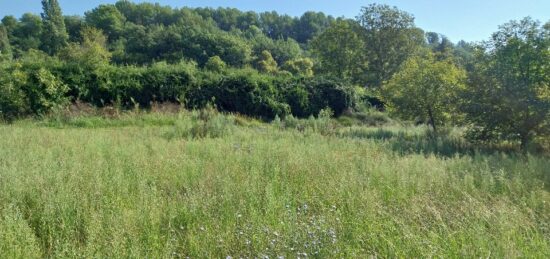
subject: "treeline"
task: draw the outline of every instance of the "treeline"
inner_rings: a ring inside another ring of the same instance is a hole
[[[322,13],[308,12],[298,18],[273,12],[257,13],[228,8],[174,8],[147,3],[136,4],[129,1],[120,1],[112,5],[101,5],[81,16],[63,16],[57,0],[42,0],[43,15],[25,14],[18,19],[12,16],[3,17],[0,28],[0,116],[7,119],[36,114],[43,114],[77,100],[88,102],[100,106],[111,105],[148,107],[152,102],[179,102],[190,108],[198,108],[212,102],[220,109],[269,119],[290,114],[300,117],[315,115],[328,106],[338,115],[363,103],[374,105],[404,119],[430,124],[434,131],[448,124],[466,125],[473,140],[519,140],[523,145],[550,134],[550,79],[550,23],[542,24],[529,18],[504,24],[488,41],[474,44],[462,41],[455,44],[439,33],[425,32],[416,26],[412,15],[391,6],[374,4],[362,8],[355,19],[335,18]]]

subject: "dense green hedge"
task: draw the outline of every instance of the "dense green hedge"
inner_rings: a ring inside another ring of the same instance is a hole
[[[0,63],[0,110],[1,116],[8,119],[20,116],[46,113],[55,107],[66,105],[72,100],[78,100],[101,106],[117,104],[129,108],[138,105],[146,108],[153,102],[181,102],[189,108],[200,108],[212,102],[222,111],[234,112],[267,119],[274,118],[277,114],[281,117],[291,114],[298,117],[305,117],[318,114],[320,110],[329,107],[338,115],[354,103],[353,88],[330,79],[322,78],[298,78],[287,75],[266,75],[252,69],[227,69],[220,71],[201,70],[193,63],[182,62],[177,64],[157,63],[147,66],[119,66],[106,64],[90,66],[60,61],[37,52],[19,60]]]

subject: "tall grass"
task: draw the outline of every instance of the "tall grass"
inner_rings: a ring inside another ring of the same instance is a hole
[[[183,118],[172,114],[158,119],[172,121],[171,125],[129,125],[122,127],[48,127],[37,121],[0,126],[0,237],[0,258],[81,257],[120,258],[135,257],[158,258],[293,257],[485,257],[508,258],[522,257],[545,258],[550,254],[550,160],[541,156],[501,153],[474,152],[448,156],[413,148],[403,153],[397,146],[420,141],[422,129],[388,129],[391,133],[376,129],[356,127],[325,136],[319,132],[306,133],[273,125],[257,127],[236,127],[215,138],[166,138]]]

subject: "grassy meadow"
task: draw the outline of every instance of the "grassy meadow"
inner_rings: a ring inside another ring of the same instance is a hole
[[[242,117],[198,112],[128,114],[111,119],[98,116],[61,119],[26,120],[0,126],[0,258],[279,258],[456,257],[495,258],[547,258],[550,252],[550,160],[547,156],[476,149],[463,142],[458,135],[450,132],[447,137],[428,138],[423,127],[405,127],[395,123],[383,126],[342,123],[327,119],[276,121],[269,124]]]

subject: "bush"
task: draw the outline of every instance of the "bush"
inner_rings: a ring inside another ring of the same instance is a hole
[[[59,64],[57,59],[49,57],[38,51],[31,51],[25,55],[22,59],[12,63],[5,63],[1,65],[0,77],[0,116],[9,120],[19,116],[35,114],[34,115],[44,114],[55,108],[66,105],[68,101],[66,95],[68,88],[66,85],[55,72]]]
[[[0,119],[11,120],[22,114],[27,114],[30,108],[28,103],[28,99],[25,94],[15,81],[14,74],[8,66],[6,62],[0,66]]]
[[[56,107],[65,105],[69,100],[86,102],[101,107],[114,105],[120,108],[148,107],[153,103],[182,103],[188,108],[199,109],[205,107],[207,103],[212,102],[221,110],[271,120],[277,115],[282,118],[290,114],[302,118],[306,118],[312,115],[318,115],[321,110],[328,107],[338,116],[355,104],[355,93],[354,88],[329,79],[317,78],[300,78],[287,74],[273,75],[263,74],[253,69],[227,69],[220,72],[213,69],[198,70],[195,63],[182,62],[177,64],[157,63],[147,66],[119,66],[106,64],[94,66],[86,66],[73,62],[61,62],[57,59],[36,51],[30,51],[22,59],[8,63],[4,62],[2,66],[0,84],[0,111],[3,117],[15,117],[21,115],[45,113]]]
[[[182,62],[174,65],[170,65],[164,62],[159,62],[151,65],[142,67],[134,66],[115,66],[111,65],[103,67],[97,73],[84,75],[91,77],[81,81],[87,82],[86,91],[82,91],[78,99],[102,106],[109,104],[119,103],[127,107],[131,107],[137,104],[144,107],[148,107],[154,102],[178,102],[182,98],[195,82],[196,64]],[[66,70],[68,74],[66,77],[76,78],[79,75],[70,75],[70,71]]]
[[[191,90],[186,99],[192,108],[203,107],[210,101],[213,101],[217,107],[224,111],[235,112],[246,115],[262,117],[262,118],[271,119],[277,115],[284,116],[288,114],[290,110],[287,104],[279,101],[279,93],[273,82],[273,77],[260,74],[253,70],[233,70],[227,75],[222,75],[209,73],[205,73],[198,86]]]
[[[282,89],[285,102],[289,104],[293,114],[302,117],[306,117],[312,115],[317,115],[323,109],[328,107],[333,111],[336,116],[340,116],[345,110],[354,106],[356,102],[355,88],[351,86],[340,83],[332,79],[322,78],[311,78],[309,79],[300,79],[294,82],[283,82]]]
[[[329,107],[320,111],[319,115],[317,117],[311,116],[307,119],[298,119],[291,115],[287,116],[282,122],[277,116],[273,123],[273,124],[281,128],[286,129],[295,129],[301,132],[311,132],[318,133],[322,135],[332,135],[336,133],[337,126],[335,122],[332,120],[333,112]]]
[[[215,72],[223,72],[226,68],[226,63],[218,56],[212,56],[214,57],[210,57],[205,65],[205,69]]]
[[[235,117],[231,115],[224,115],[220,113],[209,104],[206,108],[199,110],[194,110],[188,114],[183,114],[176,123],[172,131],[168,133],[168,138],[186,138],[190,139],[203,138],[216,138],[225,136],[231,132],[235,125]]]

